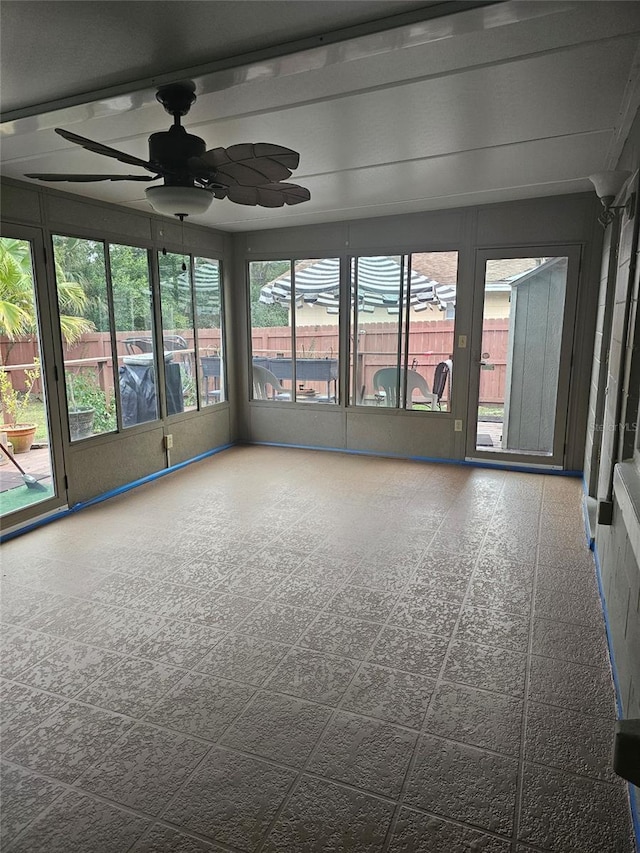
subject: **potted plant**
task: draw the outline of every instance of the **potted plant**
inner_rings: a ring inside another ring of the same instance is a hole
[[[70,434],[71,440],[76,441],[97,434],[108,431],[115,428],[114,402],[108,403],[104,392],[100,386],[93,372],[89,371],[82,371],[76,372],[66,371],[66,380]]]
[[[14,453],[23,453],[30,450],[38,425],[29,420],[28,410],[33,390],[40,375],[40,361],[36,358],[32,369],[25,369],[25,387],[23,391],[18,391],[14,388],[10,372],[0,366],[0,399],[3,422],[0,426],[0,432],[5,433],[13,446]]]

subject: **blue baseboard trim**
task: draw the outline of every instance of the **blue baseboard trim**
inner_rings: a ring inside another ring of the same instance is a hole
[[[506,470],[523,473],[531,473],[558,476],[575,477],[583,477],[583,471],[570,471],[519,465],[510,465],[505,463],[455,459],[444,457],[414,456],[353,449],[262,441],[246,441],[238,443],[245,446],[264,446],[319,451],[382,458],[386,458],[427,463],[445,464],[477,468],[485,468],[497,470]]]
[[[140,486],[153,481],[217,454],[234,446],[234,442],[213,449],[144,477],[97,496],[86,501],[80,502],[59,512],[53,513],[8,533],[0,536],[0,544],[38,528],[127,492]]]
[[[427,463],[454,465],[476,468],[482,468],[558,476],[583,477],[582,471],[567,471],[487,462],[423,456],[408,456],[397,454],[329,447],[272,442],[248,442],[238,441],[224,445],[147,476],[85,501],[38,519],[17,529],[0,536],[0,544],[38,528],[133,489],[235,446],[267,446],[328,452],[362,456],[397,459]]]
[[[489,462],[454,459],[442,457],[414,456],[330,447],[272,442],[238,442],[229,443],[205,452],[189,459],[95,497],[89,500],[50,514],[20,528],[0,536],[0,544],[45,525],[126,492],[197,462],[215,455],[234,446],[242,445],[253,446],[268,446],[319,451],[385,458],[400,459],[419,462],[513,471],[518,472],[582,478],[584,487],[583,471],[568,471]],[[589,547],[593,550],[594,542],[590,540],[587,532]]]
[[[594,542],[593,553],[599,594],[604,618],[609,657],[614,685],[617,720],[624,719],[624,712],[616,663],[608,611],[604,592],[600,562],[596,546]],[[628,783],[628,791],[636,849],[637,853],[640,853],[640,816],[631,783]]]

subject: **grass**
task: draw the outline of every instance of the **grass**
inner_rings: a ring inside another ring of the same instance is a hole
[[[491,417],[504,417],[504,405],[478,405],[478,417],[481,418],[484,416]]]

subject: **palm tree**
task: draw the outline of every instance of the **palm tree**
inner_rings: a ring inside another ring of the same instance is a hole
[[[22,336],[37,334],[37,320],[35,306],[30,247],[26,241],[1,237],[0,242],[0,334],[13,341]],[[63,270],[56,263],[56,276],[60,311],[60,325],[63,338],[67,344],[75,344],[85,333],[94,329],[94,324],[80,315],[87,303],[87,297],[83,288],[79,283],[68,280]]]
[[[33,291],[30,272],[30,261],[27,255],[19,250],[19,241],[0,238],[0,332],[11,340],[30,332],[34,323],[33,298]],[[25,271],[25,264],[29,264],[29,269]]]

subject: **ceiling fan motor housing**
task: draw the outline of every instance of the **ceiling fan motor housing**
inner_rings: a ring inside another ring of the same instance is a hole
[[[165,172],[165,183],[169,185],[193,186],[193,177],[189,175],[188,162],[190,158],[203,156],[206,151],[206,145],[203,139],[195,135],[189,134],[182,126],[174,125],[167,131],[163,131],[152,134],[149,138],[149,161],[159,167],[159,171]]]

